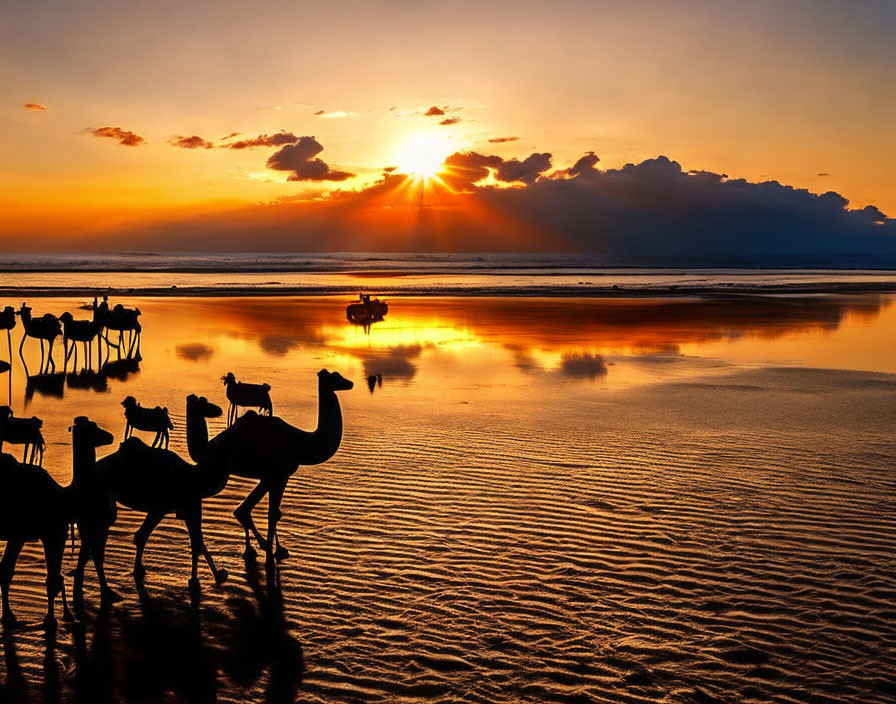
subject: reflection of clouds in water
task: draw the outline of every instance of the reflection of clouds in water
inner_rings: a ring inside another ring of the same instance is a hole
[[[259,345],[263,352],[271,356],[281,357],[284,356],[294,348],[299,346],[302,340],[295,336],[283,335],[265,335],[259,338]]]
[[[199,361],[206,361],[212,358],[214,354],[214,349],[208,345],[196,342],[198,343],[189,343],[181,344],[176,346],[176,353],[179,358],[194,362]]]
[[[409,380],[414,378],[417,372],[417,366],[410,361],[419,358],[422,351],[422,345],[409,345],[407,346],[398,346],[384,350],[374,350],[359,352],[358,356],[362,359],[365,375],[375,375],[380,374],[384,377]]]
[[[573,378],[582,379],[594,379],[604,376],[608,373],[608,367],[606,362],[602,356],[589,354],[583,354],[564,355],[561,365],[561,370],[563,374]]]

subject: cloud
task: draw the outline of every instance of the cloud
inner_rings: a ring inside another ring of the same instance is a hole
[[[456,124],[460,122],[460,118],[454,117],[452,118],[448,118],[440,121],[439,124],[445,126]]]
[[[315,115],[325,119],[336,119],[354,116],[357,114],[355,112],[339,110],[329,112],[319,111],[315,113]]]
[[[333,192],[327,195],[203,214],[178,222],[129,228],[134,248],[320,251],[558,251],[591,253],[602,264],[624,266],[785,266],[896,267],[896,222],[874,206],[850,209],[847,199],[835,192],[813,193],[773,181],[753,182],[708,171],[683,169],[680,164],[664,156],[601,170],[598,155],[590,151],[566,168],[550,171],[551,155],[547,151],[512,159],[473,151],[450,154],[433,191],[421,200],[404,175],[390,171],[366,188]],[[321,145],[312,137],[304,137],[272,154],[268,166],[301,181],[338,180],[349,177],[320,161]]]
[[[829,176],[829,173],[825,172],[821,172],[817,173],[818,178],[819,177],[825,177]]]
[[[490,143],[505,143],[509,142],[518,141],[520,137],[495,137],[497,138],[492,138],[487,141]]]
[[[474,151],[454,153],[444,160],[444,170],[440,177],[454,190],[467,190],[477,182],[487,178],[492,170],[498,168],[504,162],[499,156],[484,155]]]
[[[600,161],[599,157],[592,151],[588,151],[585,155],[575,162],[573,166],[568,169],[561,172],[561,174],[573,177],[585,174],[586,175],[594,172],[596,164]]]
[[[445,110],[442,109],[436,106],[431,106],[424,114],[424,116],[440,116],[445,115]]]
[[[45,112],[49,109],[46,106],[38,102],[26,102],[23,106],[24,109],[28,111]]]
[[[140,136],[130,131],[124,130],[118,127],[107,127],[109,126],[91,130],[91,133],[97,137],[109,138],[118,140],[120,144],[127,146],[138,146],[146,141]]]
[[[272,135],[268,134],[263,134],[253,138],[237,141],[223,146],[223,147],[236,150],[249,149],[259,147],[267,147],[288,145],[298,141],[299,137],[290,132],[282,131]]]
[[[203,138],[196,135],[188,136],[190,137],[175,135],[168,140],[168,143],[176,147],[187,149],[213,149],[215,144]]]
[[[496,179],[509,183],[520,182],[531,184],[551,166],[551,153],[534,153],[522,161],[516,159],[506,160],[494,155],[484,155],[473,151],[453,153],[445,161],[445,170],[441,177],[447,183],[457,190],[468,188],[488,177],[490,172],[494,172]]]
[[[520,182],[531,184],[544,172],[551,167],[551,153],[534,153],[522,161],[515,159],[502,162],[497,170],[497,178],[506,182]]]
[[[333,170],[316,155],[323,151],[323,146],[312,136],[304,136],[296,139],[295,143],[285,145],[271,156],[267,162],[267,167],[274,170],[293,172],[288,178],[289,181],[343,181],[355,175],[346,171]]]

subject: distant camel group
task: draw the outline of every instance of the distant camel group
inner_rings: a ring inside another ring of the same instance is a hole
[[[103,607],[122,598],[108,586],[104,569],[105,548],[120,504],[147,516],[135,536],[134,578],[142,582],[145,571],[141,561],[148,539],[164,517],[172,513],[185,522],[190,540],[192,560],[190,586],[198,587],[198,559],[203,556],[217,585],[227,579],[227,570],[217,567],[204,541],[202,529],[202,501],[221,492],[232,475],[254,479],[259,482],[233,513],[245,533],[245,557],[254,558],[253,537],[271,564],[289,556],[276,535],[286,483],[299,466],[319,464],[334,456],[341,443],[344,422],[336,392],[353,388],[352,382],[323,368],[318,374],[318,426],[313,432],[303,431],[272,415],[269,396],[264,404],[255,403],[261,397],[240,397],[231,404],[264,408],[268,416],[251,411],[231,422],[225,430],[210,439],[207,419],[222,416],[222,408],[193,394],[186,398],[187,449],[192,463],[160,445],[167,442],[167,430],[173,427],[164,408],[143,408],[131,397],[125,400],[126,438],[115,451],[98,460],[97,449],[113,444],[113,436],[83,415],[75,418],[71,427],[73,467],[72,483],[62,487],[39,465],[0,452],[0,540],[8,541],[0,563],[3,624],[14,622],[8,595],[18,556],[26,541],[42,541],[47,569],[47,628],[55,625],[55,600],[61,596],[64,619],[72,619],[60,567],[68,529],[79,528],[80,545],[74,577],[73,602],[77,611],[83,611],[84,573],[90,561],[96,570]],[[254,525],[252,510],[268,494],[267,536]],[[151,447],[130,434],[134,428],[158,433]],[[0,433],[13,416],[0,408]],[[243,385],[258,389],[271,390],[266,385]],[[134,409],[149,413],[139,419]]]
[[[23,334],[19,347],[19,356],[25,364],[23,349],[27,338],[39,340],[41,352],[40,375],[56,370],[53,350],[56,339],[62,337],[65,363],[74,354],[74,363],[77,367],[78,343],[82,348],[85,362],[89,364],[92,357],[93,342],[97,342],[100,365],[104,357],[102,343],[106,344],[106,359],[113,346],[109,339],[109,332],[117,332],[118,336],[114,346],[121,357],[122,348],[126,346],[128,358],[138,351],[142,327],[139,321],[140,309],[129,309],[120,304],[110,308],[105,295],[99,303],[95,297],[91,307],[92,317],[87,320],[78,320],[68,311],[58,317],[48,312],[38,317],[32,317],[32,309],[24,302],[18,311],[7,305],[0,313],[0,330],[6,330],[9,359],[11,364],[12,351],[11,332],[16,326],[16,315],[21,319]]]

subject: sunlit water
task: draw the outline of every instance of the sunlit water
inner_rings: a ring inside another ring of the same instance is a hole
[[[235,478],[221,495],[206,502],[204,527],[210,548],[232,573],[224,588],[215,591],[205,571],[200,602],[189,606],[187,534],[173,516],[163,523],[148,546],[146,593],[138,593],[130,574],[137,514],[122,511],[106,557],[111,583],[128,597],[104,619],[91,615],[79,630],[61,629],[49,643],[39,625],[44,603],[43,566],[37,546],[25,548],[13,585],[13,606],[26,627],[3,632],[0,694],[25,701],[502,701],[589,702],[618,701],[887,702],[896,697],[894,538],[896,523],[896,306],[892,298],[868,295],[699,299],[391,298],[389,315],[367,331],[345,321],[346,297],[217,299],[120,299],[144,312],[140,363],[119,363],[117,374],[64,375],[57,347],[58,375],[27,379],[17,352],[22,327],[14,329],[11,404],[18,415],[41,416],[48,444],[45,465],[62,484],[71,478],[71,418],[84,414],[121,437],[123,396],[169,407],[176,423],[170,447],[185,455],[184,397],[194,392],[226,406],[221,375],[271,384],[275,413],[307,430],[316,423],[316,371],[325,367],[356,381],[354,390],[340,393],[346,427],[342,449],[325,465],[300,468],[288,487],[280,536],[293,554],[280,568],[282,612],[265,576],[243,566],[241,532],[230,513],[253,485]],[[31,302],[35,314],[76,309],[85,299],[42,298]],[[24,345],[29,372],[40,366],[36,341]],[[10,392],[2,375],[0,401]]]

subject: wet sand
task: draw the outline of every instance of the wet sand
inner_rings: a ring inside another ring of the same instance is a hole
[[[209,547],[232,573],[219,591],[204,572],[198,600],[187,589],[189,553],[185,530],[173,516],[162,524],[147,548],[146,591],[139,592],[130,573],[138,514],[123,511],[111,539],[106,563],[112,584],[127,597],[104,618],[95,618],[95,582],[89,585],[90,619],[48,642],[39,624],[43,608],[43,564],[35,545],[25,548],[13,586],[13,608],[26,625],[3,633],[0,694],[19,701],[200,701],[889,702],[896,694],[893,536],[896,532],[896,369],[886,346],[896,336],[896,309],[888,296],[739,301],[438,299],[399,299],[368,334],[344,321],[344,299],[125,300],[145,311],[141,363],[125,379],[107,378],[102,394],[63,379],[62,395],[28,387],[19,366],[12,369],[15,412],[45,418],[48,468],[64,484],[70,476],[69,422],[83,412],[120,437],[125,427],[119,402],[130,393],[146,404],[168,404],[175,419],[171,448],[186,455],[182,399],[192,391],[224,404],[222,373],[271,384],[275,413],[308,430],[316,422],[316,369],[336,369],[357,384],[340,395],[346,424],[341,451],[325,465],[300,468],[288,487],[280,536],[293,554],[276,576],[243,562],[241,533],[230,513],[253,485],[237,478],[204,508]],[[73,310],[81,300],[44,299],[34,312]],[[369,392],[365,377],[380,373],[384,381]],[[33,367],[36,342],[26,349]]]

